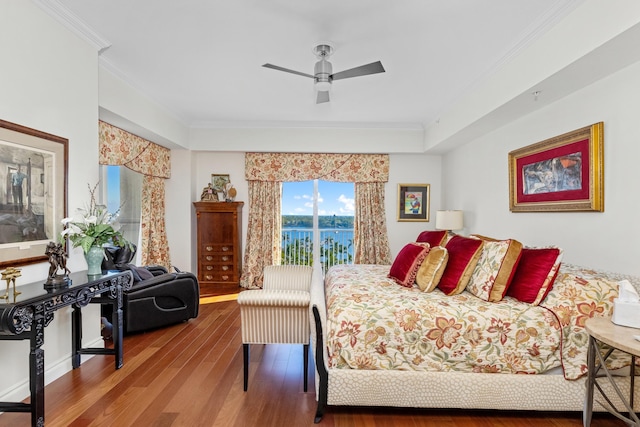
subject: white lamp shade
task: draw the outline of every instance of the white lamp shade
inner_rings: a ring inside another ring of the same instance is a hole
[[[463,211],[459,210],[440,210],[436,212],[436,223],[435,225],[436,229],[447,230],[459,230],[463,228]]]

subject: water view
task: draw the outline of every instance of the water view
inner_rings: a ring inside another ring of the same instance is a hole
[[[353,243],[353,217],[339,216],[319,216],[320,246],[320,261],[325,271],[332,265],[353,263],[354,248]],[[282,263],[290,265],[312,265],[313,239],[312,216],[293,216],[282,216]]]

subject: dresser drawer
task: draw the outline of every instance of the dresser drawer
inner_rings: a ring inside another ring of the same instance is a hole
[[[219,264],[234,265],[234,257],[232,253],[206,253],[202,255],[200,261],[203,264]]]
[[[230,243],[207,243],[202,245],[201,252],[203,255],[208,254],[232,254],[234,251],[234,244]]]
[[[234,273],[235,272],[231,270],[227,272],[215,271],[203,271],[202,276],[202,280],[206,282],[237,282],[238,279]]]

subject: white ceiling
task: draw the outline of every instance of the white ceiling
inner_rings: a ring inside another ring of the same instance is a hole
[[[580,4],[582,0],[348,0],[303,1],[299,0],[40,0],[54,8],[76,27],[94,33],[103,49],[100,55],[101,65],[150,97],[190,127],[317,125],[352,125],[423,128],[430,124],[476,84]],[[337,47],[330,59],[336,72],[380,60],[386,69],[385,73],[334,81],[330,103],[315,104],[313,81],[307,78],[261,67],[265,62],[311,74],[316,59],[311,50],[318,42],[327,40]]]

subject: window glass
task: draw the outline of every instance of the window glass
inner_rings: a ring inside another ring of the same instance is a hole
[[[125,167],[108,165],[110,166],[101,166],[103,179],[102,192],[102,202],[106,205],[109,212],[117,215],[117,220],[120,225],[120,229],[126,239],[139,247],[141,204],[142,174],[137,173]]]
[[[318,180],[317,195],[314,194],[314,181],[296,182],[287,182],[282,184],[282,264],[313,265],[313,245],[315,233],[319,233],[319,256],[324,270],[335,264],[346,263],[353,263],[353,223],[355,207],[354,200],[354,183],[339,183]],[[317,199],[318,227],[317,231],[313,227],[314,203]]]

